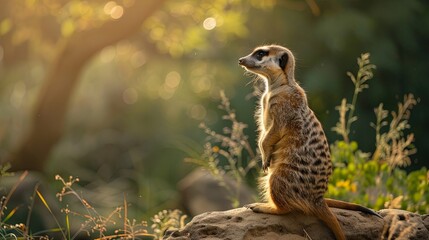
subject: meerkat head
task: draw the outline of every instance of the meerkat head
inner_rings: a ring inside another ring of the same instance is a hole
[[[293,55],[291,51],[284,47],[277,45],[268,45],[266,46],[257,47],[253,52],[246,56],[239,59],[239,64],[247,70],[261,76],[266,79],[267,79],[269,84],[271,84],[282,75],[288,82],[294,82],[294,76],[295,60]]]

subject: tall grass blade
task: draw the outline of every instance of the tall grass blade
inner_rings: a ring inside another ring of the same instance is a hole
[[[22,173],[19,179],[12,188],[9,192],[6,198],[6,199],[2,205],[0,209],[0,221],[1,223],[1,218],[3,211],[4,213],[5,208],[11,197],[16,190],[17,188],[22,182],[28,174],[28,171],[26,171]]]
[[[69,216],[67,212],[66,214],[66,225],[67,235],[67,239],[70,240],[70,227]]]
[[[47,209],[53,218],[58,227],[61,229],[61,234],[63,235],[64,239],[66,239],[66,235],[62,229],[60,224],[58,220],[55,216],[48,204],[47,202],[41,193],[37,190],[36,191],[36,192],[39,198]]]
[[[3,221],[3,223],[6,223],[15,213],[19,208],[20,207],[16,207],[10,211],[8,215],[7,215]]]

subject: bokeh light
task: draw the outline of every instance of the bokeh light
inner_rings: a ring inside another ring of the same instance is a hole
[[[143,66],[146,62],[146,58],[144,54],[140,51],[136,51],[138,52],[133,53],[130,60],[131,61],[131,65],[135,68],[137,68]]]
[[[171,71],[166,75],[165,80],[163,84],[158,90],[159,97],[165,100],[167,100],[173,97],[180,83],[181,79],[181,77],[179,73],[175,71]]]
[[[207,112],[204,106],[200,104],[196,104],[192,106],[191,107],[189,110],[188,115],[192,118],[199,121],[204,120],[207,114]]]
[[[216,19],[212,17],[211,17],[204,19],[203,25],[204,29],[209,30],[213,30],[217,25]]]
[[[118,19],[121,18],[124,12],[123,6],[117,5],[117,3],[113,1],[110,1],[105,4],[104,9],[103,9],[105,14],[110,15],[110,17],[114,19]]]
[[[175,71],[173,71],[168,73],[165,79],[165,85],[170,88],[177,88],[180,83],[181,79],[181,77],[179,73]]]
[[[106,3],[104,7],[104,9],[103,9],[105,14],[110,15],[111,12],[113,8],[117,5],[116,2],[112,1],[110,1]]]
[[[110,46],[103,49],[100,54],[100,58],[102,62],[107,63],[113,61],[117,54],[116,47],[114,46]]]
[[[124,10],[122,6],[117,6],[113,7],[111,12],[110,15],[113,19],[117,19],[121,18],[124,12]]]

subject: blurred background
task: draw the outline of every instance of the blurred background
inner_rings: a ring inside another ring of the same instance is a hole
[[[214,130],[220,130],[226,125],[218,108],[221,90],[225,91],[239,120],[249,125],[244,131],[255,149],[256,128],[253,115],[257,98],[252,96],[253,88],[252,80],[237,63],[238,58],[248,54],[258,45],[274,43],[286,46],[293,51],[297,59],[296,77],[307,92],[310,105],[322,123],[331,143],[341,138],[331,131],[338,119],[338,113],[335,108],[345,96],[350,101],[354,87],[346,72],[357,72],[356,58],[362,53],[369,52],[376,67],[374,79],[369,81],[370,87],[359,96],[356,112],[359,118],[353,126],[350,137],[358,142],[361,149],[370,152],[375,148],[375,133],[369,122],[375,122],[374,108],[382,101],[386,109],[393,110],[406,93],[413,93],[419,102],[412,112],[410,123],[416,139],[414,145],[418,150],[407,169],[416,169],[429,165],[429,141],[425,140],[428,130],[429,57],[429,2],[422,0],[343,1],[313,0],[223,0],[201,1],[180,0],[150,1],[124,0],[108,1],[28,0],[16,1],[0,0],[0,160],[11,161],[12,171],[31,170],[41,172],[47,182],[54,182],[55,175],[80,177],[83,194],[94,203],[107,208],[121,204],[125,194],[136,216],[150,216],[162,209],[179,207],[177,185],[195,166],[182,160],[186,157],[201,154],[206,135],[198,126],[203,121]],[[61,188],[52,184],[53,193]]]

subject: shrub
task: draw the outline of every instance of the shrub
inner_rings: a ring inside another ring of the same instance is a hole
[[[342,100],[341,105],[337,107],[340,116],[337,125],[332,129],[341,136],[344,140],[334,142],[331,146],[332,160],[335,166],[328,189],[327,195],[331,197],[358,203],[377,209],[386,208],[399,208],[414,212],[429,212],[429,197],[427,177],[428,172],[426,168],[407,173],[406,170],[399,168],[411,164],[410,156],[416,152],[412,144],[414,137],[412,133],[405,135],[405,131],[410,128],[408,121],[412,107],[418,103],[412,94],[405,95],[403,101],[399,103],[397,111],[391,111],[391,119],[388,121],[388,111],[384,109],[382,103],[374,110],[377,122],[369,124],[375,129],[375,149],[373,153],[365,153],[359,150],[357,142],[348,140],[352,123],[359,119],[354,115],[358,94],[369,87],[367,81],[373,77],[372,71],[376,67],[370,63],[369,54],[362,54],[358,61],[359,70],[355,76],[349,72],[348,74],[355,86],[352,103],[348,104],[346,99]]]

